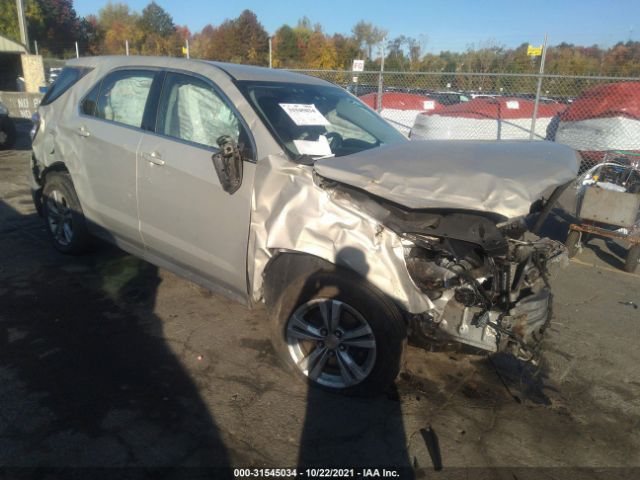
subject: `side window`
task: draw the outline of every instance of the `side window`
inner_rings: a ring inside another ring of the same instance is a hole
[[[159,105],[156,132],[173,137],[210,147],[217,147],[217,139],[223,135],[229,135],[237,142],[242,142],[241,135],[242,128],[239,120],[234,112],[209,84],[197,78],[186,75],[174,73],[168,73],[165,80]]]
[[[92,116],[96,116],[97,112],[96,111],[97,101],[100,85],[99,83],[86,95],[81,104],[81,113]]]
[[[72,87],[73,85],[91,70],[90,68],[64,67],[54,83],[50,86],[39,105],[45,105],[50,104]]]
[[[151,71],[139,70],[121,70],[109,75],[103,79],[97,103],[96,116],[105,119],[135,127],[141,127],[146,103],[155,73]]]

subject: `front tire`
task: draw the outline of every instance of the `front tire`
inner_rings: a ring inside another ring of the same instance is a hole
[[[399,372],[406,339],[406,325],[397,307],[377,289],[350,271],[341,269],[322,270],[297,278],[281,294],[273,312],[273,341],[275,350],[287,366],[311,385],[335,392],[352,395],[371,395],[382,392],[391,385]]]
[[[77,255],[85,252],[89,244],[89,235],[86,225],[86,220],[69,174],[62,172],[54,172],[47,175],[42,195],[43,216],[48,234],[54,247],[63,254]]]

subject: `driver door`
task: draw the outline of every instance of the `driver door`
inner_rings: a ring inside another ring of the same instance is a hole
[[[213,283],[232,296],[246,298],[247,290],[246,257],[249,232],[251,198],[255,164],[245,160],[243,180],[240,189],[231,195],[222,190],[211,156],[218,151],[216,140],[222,135],[229,135],[237,142],[247,142],[248,134],[236,111],[214,85],[203,78],[181,73],[167,72],[159,101],[155,132],[143,134],[138,155],[138,203],[141,235],[148,253],[181,274],[205,284]]]

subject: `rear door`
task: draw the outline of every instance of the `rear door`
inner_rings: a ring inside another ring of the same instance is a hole
[[[86,95],[80,106],[81,113],[72,127],[73,133],[78,137],[79,153],[84,169],[84,182],[77,182],[87,186],[87,190],[80,193],[88,218],[123,240],[141,245],[138,221],[136,191],[136,161],[138,148],[142,137],[142,124],[153,81],[160,72],[146,69],[122,69],[110,73]]]
[[[230,295],[245,298],[247,291],[246,260],[254,170],[253,155],[249,133],[240,116],[222,92],[209,79],[184,73],[167,72],[158,105],[155,133],[145,133],[140,144],[138,166],[138,204],[142,236],[149,253],[178,268],[183,275],[198,277],[201,282],[212,283]],[[244,145],[244,172],[242,187],[231,196],[222,189],[212,161],[212,155],[218,151],[216,140],[223,135],[229,135],[238,143]]]

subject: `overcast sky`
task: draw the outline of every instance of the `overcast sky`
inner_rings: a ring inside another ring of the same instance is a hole
[[[267,1],[249,0],[224,1],[210,0],[160,0],[156,1],[172,15],[176,24],[188,26],[192,32],[197,32],[208,23],[216,25],[228,18],[236,17],[244,8],[252,9],[270,34],[284,23],[295,25],[298,19],[306,15],[314,23],[319,22],[327,33],[349,33],[356,22],[363,19],[388,30],[390,38],[400,35],[412,36],[422,41],[426,51],[437,52],[444,50],[464,51],[470,44],[480,44],[493,38],[498,44],[513,47],[525,42],[536,44],[542,43],[544,33],[548,32],[551,45],[565,42],[586,45],[610,46],[618,41],[640,40],[640,0],[544,0],[530,1],[512,0],[480,1],[458,0],[451,1],[415,0],[394,1],[328,0],[271,0]],[[74,0],[75,8],[80,16],[97,13],[107,0]],[[125,1],[133,10],[140,11],[150,0],[131,0]]]

